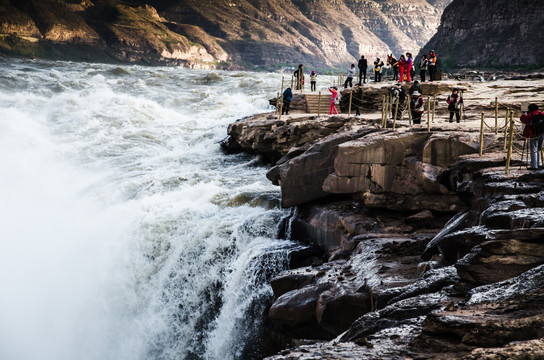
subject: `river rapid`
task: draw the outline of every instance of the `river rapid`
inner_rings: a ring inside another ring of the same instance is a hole
[[[269,279],[287,266],[289,253],[296,245],[283,230],[291,212],[280,207],[280,190],[265,178],[266,166],[253,156],[222,154],[219,143],[226,135],[227,125],[244,116],[270,111],[267,99],[275,95],[281,84],[281,74],[232,72],[60,62],[41,62],[3,59],[0,68],[0,360],[193,359],[252,359],[261,356],[262,317],[272,296]]]

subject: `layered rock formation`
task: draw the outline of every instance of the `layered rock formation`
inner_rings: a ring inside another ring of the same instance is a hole
[[[538,44],[544,43],[544,34],[542,30],[542,20],[540,14],[544,13],[544,3],[540,1],[524,0],[518,1],[498,0],[494,1],[486,0],[467,1],[463,0],[455,0],[444,12],[437,32],[421,52],[427,54],[432,48],[436,51],[444,66],[448,68],[473,67],[489,67],[506,68],[519,67],[528,69],[544,67],[544,50]]]
[[[272,67],[296,64],[300,62],[317,67],[337,66],[356,61],[364,53],[369,59],[377,55],[383,57],[388,53],[417,52],[435,32],[443,9],[451,0],[437,2],[421,0],[384,2],[371,0],[321,0],[312,2],[293,0],[279,2],[271,0],[219,0],[215,1],[163,0],[133,0],[128,2],[116,0],[78,0],[74,1],[2,0],[0,4],[0,30],[6,40],[0,42],[0,49],[9,54],[27,54],[32,51],[38,56],[54,56],[43,49],[60,44],[89,45],[103,54],[124,61],[158,63],[192,62],[217,66],[217,62],[228,62],[240,66]],[[32,40],[38,43],[32,46],[20,40]],[[55,56],[63,57],[58,51]]]
[[[544,171],[532,172],[517,170],[505,176],[502,135],[487,134],[484,142],[488,153],[479,158],[479,134],[468,126],[458,132],[442,124],[435,124],[428,133],[425,128],[397,124],[397,132],[382,128],[376,120],[342,116],[296,116],[279,119],[272,114],[242,120],[229,126],[230,149],[259,153],[276,163],[266,176],[282,188],[282,205],[298,207],[291,228],[292,239],[305,241],[320,249],[321,257],[313,251],[306,261],[278,275],[272,282],[275,300],[268,311],[268,330],[284,349],[270,359],[318,359],[326,358],[359,359],[391,358],[466,359],[491,358],[542,358],[544,314],[541,310],[544,300],[543,268],[544,264]]]

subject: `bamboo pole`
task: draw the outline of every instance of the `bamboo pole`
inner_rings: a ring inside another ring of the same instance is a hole
[[[320,116],[320,112],[321,96],[321,91],[319,91],[318,98],[318,116]]]
[[[278,114],[280,105],[279,104],[279,91],[277,94],[276,101],[276,105],[275,114]]]
[[[430,132],[430,109],[431,111],[430,104],[430,98],[431,97],[427,96],[427,132]]]
[[[495,97],[495,134],[498,134],[498,97]]]
[[[349,117],[351,117],[351,113],[352,99],[353,91],[350,91],[349,103],[348,116]]]
[[[395,131],[397,116],[398,116],[399,98],[401,97],[397,96],[395,107],[394,117],[393,122],[393,131]]]
[[[412,125],[412,121],[411,106],[411,101],[408,101],[408,111],[409,119],[409,123],[410,127]]]
[[[507,142],[508,126],[508,122],[510,110],[508,107],[506,110],[505,122],[504,133],[504,148],[505,152],[507,148]]]
[[[291,89],[293,90],[294,76],[293,74],[291,77]]]
[[[482,111],[481,117],[481,121],[480,136],[480,145],[479,154],[480,158],[483,154],[484,140],[484,127],[485,115]]]
[[[510,163],[512,154],[513,142],[514,133],[514,129],[513,110],[510,114],[510,130],[509,143],[507,157],[506,164],[506,168],[505,172],[507,176],[509,173]]]
[[[382,127],[384,127],[385,111],[386,111],[385,106],[386,108],[386,97],[387,96],[383,95],[383,99],[382,114]]]
[[[436,95],[433,95],[433,101],[432,118],[432,122],[434,123],[436,107]]]

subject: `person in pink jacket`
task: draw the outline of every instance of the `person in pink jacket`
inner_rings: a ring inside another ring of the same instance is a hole
[[[399,71],[399,83],[402,83],[404,80],[404,76],[406,68],[406,59],[404,55],[401,55],[398,61]]]
[[[335,105],[336,105],[336,100],[338,96],[338,92],[336,87],[329,87],[329,91],[331,92],[331,97],[330,110],[329,115],[334,114],[338,114],[338,112]]]

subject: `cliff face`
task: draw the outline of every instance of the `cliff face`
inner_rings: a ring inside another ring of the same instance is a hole
[[[383,1],[373,0],[214,0],[134,0],[130,1],[104,0],[0,0],[0,51],[9,54],[21,54],[20,48],[29,46],[20,40],[32,41],[36,44],[28,52],[37,56],[44,55],[43,48],[64,44],[89,47],[117,60],[136,62],[189,62],[209,63],[224,61],[248,67],[256,66],[267,67],[290,65],[301,62],[318,67],[327,67],[354,62],[363,54],[369,59],[389,53],[399,54],[406,51],[417,52],[436,31],[441,13],[451,0],[412,0],[408,3],[398,0]]]
[[[511,1],[507,0],[454,0],[450,6],[444,11],[441,22],[437,32],[423,49],[421,53],[427,53],[431,49],[435,49],[439,58],[446,67],[504,67],[521,66],[530,67],[544,67],[544,49],[541,45],[544,41],[544,20],[541,15],[544,11],[544,2],[528,0]]]

